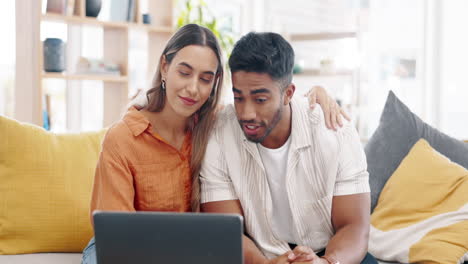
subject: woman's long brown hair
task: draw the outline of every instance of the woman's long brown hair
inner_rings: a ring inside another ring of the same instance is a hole
[[[191,168],[192,186],[191,203],[192,211],[199,211],[200,199],[200,188],[199,175],[201,166],[210,134],[215,122],[216,109],[220,98],[224,73],[221,50],[217,40],[213,33],[207,28],[194,24],[188,24],[178,30],[171,38],[168,42],[159,60],[159,64],[152,84],[152,88],[147,91],[146,96],[149,104],[145,107],[148,111],[155,112],[159,112],[163,110],[166,100],[165,92],[162,88],[161,63],[164,58],[169,65],[179,50],[187,46],[194,45],[205,46],[211,48],[216,55],[218,60],[218,67],[212,91],[209,98],[195,114],[193,114],[187,127],[192,133],[192,150],[190,166]]]

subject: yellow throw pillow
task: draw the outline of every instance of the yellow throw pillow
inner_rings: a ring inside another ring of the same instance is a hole
[[[95,167],[105,131],[77,134],[56,134],[48,132],[39,127],[22,123],[0,116],[0,133],[2,140],[0,147],[0,254],[11,254],[45,252],[81,252],[93,234],[89,216],[89,206]]]
[[[450,160],[432,148],[426,140],[420,139],[413,147],[386,184],[380,196],[376,207],[371,217],[371,228],[369,246],[369,251],[377,258],[387,261],[397,261],[403,263],[458,263],[468,256],[468,170]]]

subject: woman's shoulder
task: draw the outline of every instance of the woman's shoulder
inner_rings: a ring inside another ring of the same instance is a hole
[[[127,124],[122,119],[110,126],[105,135],[103,141],[103,147],[117,148],[123,144],[123,143],[131,141],[133,137],[133,135]]]

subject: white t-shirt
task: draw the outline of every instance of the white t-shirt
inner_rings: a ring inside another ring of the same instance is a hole
[[[297,243],[295,232],[294,223],[292,218],[292,214],[289,202],[288,194],[286,188],[286,179],[288,154],[291,143],[291,137],[288,137],[288,140],[280,148],[274,149],[267,148],[257,143],[258,148],[266,173],[270,191],[272,198],[273,208],[272,229],[278,239],[292,243]]]

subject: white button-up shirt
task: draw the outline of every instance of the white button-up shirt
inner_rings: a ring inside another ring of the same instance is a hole
[[[370,192],[366,160],[358,134],[352,124],[347,123],[337,131],[326,129],[323,113],[319,105],[312,111],[306,102],[291,100],[292,115],[291,144],[288,156],[285,188],[290,202],[294,226],[287,226],[283,228],[293,228],[298,236],[296,244],[308,246],[317,252],[325,248],[334,233],[331,220],[332,197],[336,196]],[[228,200],[239,200],[244,211],[245,230],[264,254],[270,258],[282,254],[290,249],[288,243],[278,239],[272,229],[271,219],[282,212],[273,212],[272,200],[265,169],[256,144],[247,140],[237,120],[234,108],[231,104],[219,114],[216,126],[210,138],[201,171],[201,203]]]

